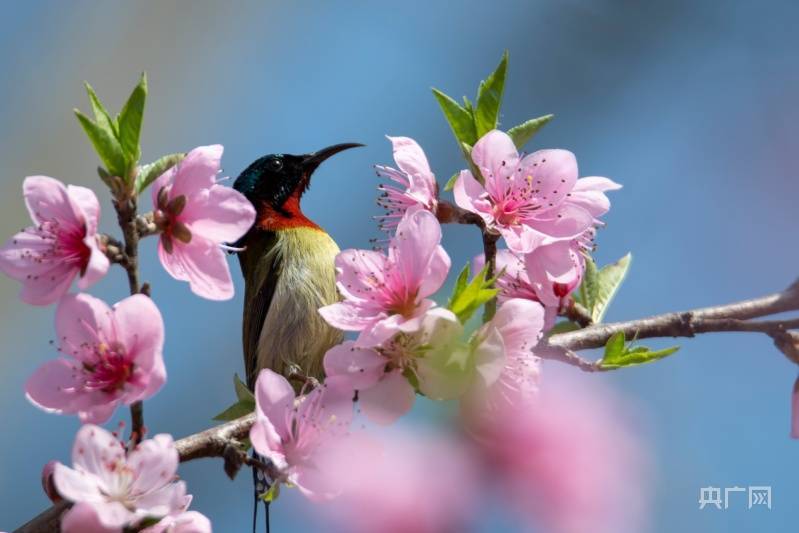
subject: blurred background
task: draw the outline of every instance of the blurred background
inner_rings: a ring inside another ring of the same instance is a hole
[[[529,147],[564,147],[577,153],[582,175],[603,175],[623,184],[598,238],[597,262],[605,264],[632,250],[634,267],[606,319],[617,320],[758,296],[783,289],[798,275],[799,149],[799,65],[796,2],[696,1],[643,2],[604,0],[411,2],[353,2],[21,2],[5,6],[0,35],[0,166],[0,235],[9,236],[29,222],[20,196],[23,177],[41,173],[101,190],[96,157],[72,113],[72,107],[89,108],[81,82],[89,80],[110,109],[118,110],[143,69],[148,72],[150,92],[143,134],[143,160],[213,142],[225,145],[224,172],[234,177],[253,159],[270,152],[305,153],[336,142],[357,141],[369,146],[335,157],[318,170],[303,209],[344,247],[364,247],[378,233],[368,217],[377,214],[372,164],[392,162],[385,134],[413,136],[424,147],[442,185],[463,162],[429,89],[432,85],[454,96],[473,95],[478,81],[494,68],[505,48],[511,52],[502,123],[506,128],[545,112],[557,115]],[[574,379],[599,380],[616,389],[638,416],[655,464],[649,525],[652,532],[793,531],[799,515],[798,443],[788,439],[790,391],[797,372],[764,336],[719,334],[683,341],[680,353],[654,365]],[[143,273],[166,320],[168,385],[144,407],[148,429],[183,436],[209,426],[211,417],[233,401],[231,374],[241,371],[240,332],[241,295],[223,304],[200,300],[160,269],[152,240],[143,244]],[[13,529],[49,505],[38,484],[41,466],[52,457],[67,462],[77,419],[44,414],[26,402],[22,384],[36,367],[53,356],[53,309],[28,307],[17,302],[18,284],[2,276],[0,280],[0,421],[0,529]],[[213,519],[217,531],[242,531],[249,527],[252,506],[249,473],[228,482],[218,461],[199,461],[180,467],[198,509]],[[772,485],[772,509],[747,508],[744,494],[733,494],[729,510],[698,509],[700,487]],[[305,512],[309,504],[295,491],[288,490],[273,509],[274,531],[304,531],[321,525]],[[475,228],[447,227],[445,245],[459,267],[479,249]],[[124,273],[117,267],[92,292],[112,302],[125,296]],[[502,518],[501,505],[477,526],[481,532],[521,527]],[[433,408],[422,405],[404,424],[431,424]],[[102,192],[105,231],[113,231],[107,194]]]

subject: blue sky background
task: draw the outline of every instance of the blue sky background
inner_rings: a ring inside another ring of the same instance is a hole
[[[605,264],[632,250],[633,270],[606,319],[615,320],[757,296],[782,289],[797,277],[799,126],[799,40],[795,26],[799,11],[796,2],[696,1],[646,2],[597,0],[465,2],[235,2],[235,7],[207,2],[29,2],[6,5],[0,27],[0,163],[0,233],[8,236],[28,222],[20,196],[23,176],[42,173],[73,183],[100,186],[94,172],[97,162],[70,109],[88,108],[81,82],[89,79],[112,110],[120,107],[141,70],[149,72],[150,94],[143,141],[144,160],[211,142],[225,144],[224,170],[233,177],[253,159],[270,152],[304,153],[336,142],[359,141],[369,146],[335,158],[321,168],[304,203],[305,211],[330,232],[342,247],[361,246],[377,234],[367,218],[375,213],[372,164],[391,162],[386,134],[413,136],[423,145],[442,184],[461,164],[456,146],[429,90],[433,85],[455,96],[471,94],[507,48],[511,58],[502,123],[506,128],[549,111],[558,115],[530,147],[564,147],[577,153],[582,175],[605,175],[623,184],[598,240],[597,262]],[[646,418],[658,472],[651,520],[654,532],[697,531],[707,532],[792,531],[799,517],[798,443],[788,440],[790,390],[797,370],[762,337],[721,333],[685,341],[679,354],[658,364],[585,379],[604,380],[620,390]],[[38,485],[40,468],[51,457],[67,461],[77,420],[42,413],[25,402],[21,385],[34,368],[53,355],[53,309],[25,307],[16,301],[17,284],[2,277],[0,281],[0,421],[0,529],[16,527],[48,504]],[[160,270],[151,241],[144,245],[143,278],[150,281],[167,325],[168,386],[145,407],[150,431],[185,435],[209,425],[209,418],[232,400],[230,376],[241,369],[239,331],[241,298],[223,303],[202,302]],[[218,462],[203,461],[181,467],[199,509],[213,519],[219,531],[240,531],[250,523],[249,475],[228,483]],[[700,486],[772,485],[773,510],[747,509],[742,497],[728,511],[697,510]],[[289,492],[274,512],[276,531],[307,530],[303,499]],[[474,228],[447,228],[445,244],[458,266],[477,251],[478,241]],[[112,302],[124,297],[124,274],[114,269],[92,292]],[[104,228],[113,230],[106,194]],[[483,531],[499,530],[501,521],[486,520]]]

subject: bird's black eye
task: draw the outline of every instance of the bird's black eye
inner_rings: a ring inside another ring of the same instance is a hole
[[[267,163],[269,167],[269,169],[276,172],[282,170],[283,166],[283,163],[282,158],[276,157],[274,157],[269,159]]]

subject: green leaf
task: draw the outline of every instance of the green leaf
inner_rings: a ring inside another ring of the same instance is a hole
[[[486,80],[481,82],[478,93],[474,115],[474,121],[478,139],[490,131],[497,127],[506,76],[508,59],[508,52],[505,51],[497,68]]]
[[[454,303],[460,296],[467,287],[471,269],[470,268],[470,264],[468,261],[457,277],[456,282],[449,300],[447,307],[451,309]]]
[[[587,257],[585,270],[582,282],[577,292],[574,297],[575,300],[586,308],[590,312],[593,308],[597,290],[598,282],[598,271],[594,262],[590,257]]]
[[[135,180],[135,189],[137,194],[141,194],[148,187],[160,176],[170,168],[178,163],[185,157],[186,153],[177,153],[164,156],[152,163],[145,165],[140,168]]]
[[[601,322],[610,304],[626,276],[631,262],[631,255],[629,253],[616,262],[605,266],[599,271],[592,259],[587,258],[584,276],[579,289],[574,296],[575,300],[586,308],[590,314],[593,323]]]
[[[473,161],[471,156],[472,146],[465,142],[461,142],[460,145],[462,153],[468,165],[473,177],[482,184],[486,183],[480,171]],[[454,182],[453,185],[454,188]]]
[[[110,116],[108,112],[105,108],[94,90],[88,82],[84,83],[90,102],[95,122],[99,127],[108,130],[115,137],[117,136],[116,125],[114,120]]]
[[[644,346],[639,346],[632,348],[623,350],[621,354],[616,354],[611,357],[605,356],[600,362],[600,368],[608,370],[650,363],[666,357],[674,353],[679,350],[679,346],[675,346],[660,350],[653,351]]]
[[[255,403],[255,398],[253,392],[249,390],[245,383],[240,379],[236,372],[233,379],[235,392],[237,397],[240,402],[248,402]]]
[[[594,293],[592,305],[590,309],[593,322],[597,323],[601,322],[610,304],[626,276],[631,262],[631,254],[629,253],[616,262],[605,266],[598,272],[597,285]]]
[[[625,335],[623,330],[612,335],[608,340],[605,346],[603,360],[612,360],[622,355],[625,351]]]
[[[104,128],[92,121],[80,111],[76,109],[74,111],[77,118],[101,160],[110,174],[115,176],[124,177],[126,172],[126,160],[121,147],[112,130],[108,128]]]
[[[141,156],[140,143],[140,135],[147,93],[147,85],[146,74],[143,73],[139,82],[132,92],[130,96],[117,117],[118,127],[118,137],[130,168],[137,163]]]
[[[473,114],[474,109],[472,103],[467,96],[463,96],[463,100],[464,104],[463,107],[469,112]]]
[[[461,106],[453,99],[437,89],[433,88],[432,91],[440,106],[444,115],[448,122],[452,131],[459,143],[465,143],[472,145],[476,142],[477,136],[474,119],[471,111]]]
[[[482,305],[495,297],[498,292],[497,289],[492,288],[495,278],[490,279],[486,279],[488,267],[484,267],[469,283],[465,283],[469,275],[469,265],[467,264],[459,275],[455,288],[448,304],[448,308],[456,314],[461,323],[465,323]]]
[[[254,411],[256,406],[255,398],[253,394],[242,381],[237,374],[234,374],[233,380],[234,388],[238,401],[217,415],[212,419],[220,421],[228,421],[236,419],[246,415]]]
[[[231,421],[246,415],[254,411],[255,409],[255,402],[238,401],[213,417],[213,420],[220,421]]]
[[[269,488],[266,493],[265,492],[261,498],[264,502],[272,502],[276,500],[279,496],[280,492],[280,482],[274,482]]]
[[[108,173],[102,166],[98,166],[97,169],[98,174],[101,179],[112,191],[115,190],[116,185],[115,182],[115,177]]]
[[[444,191],[451,191],[454,187],[457,180],[460,175],[460,172],[456,172],[447,182],[444,187]]]
[[[550,114],[529,120],[508,130],[508,134],[513,141],[517,149],[522,149],[540,129],[554,118],[554,114]]]

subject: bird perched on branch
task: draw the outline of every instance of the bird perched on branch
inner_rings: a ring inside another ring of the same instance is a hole
[[[325,322],[318,312],[318,308],[338,301],[334,261],[339,249],[333,239],[320,227],[304,215],[300,207],[301,199],[309,187],[312,174],[323,161],[342,151],[363,145],[348,143],[334,145],[307,155],[271,154],[260,158],[247,167],[235,181],[234,188],[246,196],[255,207],[257,213],[255,225],[237,244],[244,249],[238,255],[245,282],[243,325],[243,345],[247,385],[252,389],[259,371],[265,367],[288,377],[293,370],[314,378],[322,378],[322,357],[328,349],[342,340],[342,333]]]
[[[322,358],[328,349],[342,341],[343,333],[327,324],[318,312],[318,308],[338,301],[334,261],[339,249],[333,239],[320,227],[305,216],[300,207],[301,200],[310,185],[311,176],[322,162],[341,151],[363,145],[348,143],[334,145],[307,155],[271,154],[260,158],[248,166],[234,182],[234,188],[243,194],[254,206],[257,214],[253,228],[236,244],[242,249],[238,254],[245,283],[243,322],[243,349],[247,385],[253,391],[259,370],[268,368],[289,378],[294,371],[311,378],[322,379]],[[266,495],[270,482],[259,469],[253,469],[255,489],[255,505],[253,517],[253,533],[256,528],[258,502]],[[267,533],[269,529],[269,504],[265,500]]]

